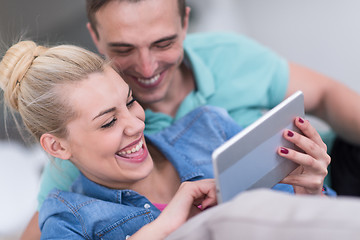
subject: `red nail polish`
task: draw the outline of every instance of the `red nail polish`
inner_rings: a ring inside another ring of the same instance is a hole
[[[287,135],[290,137],[293,137],[294,135],[295,134],[291,131],[288,131]]]
[[[299,116],[299,121],[300,123],[304,123],[304,120],[300,117]]]
[[[280,152],[284,154],[288,154],[289,153],[288,149],[281,147]]]

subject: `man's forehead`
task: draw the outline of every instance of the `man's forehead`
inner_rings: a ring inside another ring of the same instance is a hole
[[[158,15],[169,15],[176,19],[181,18],[179,12],[177,0],[143,0],[139,1],[129,0],[114,0],[106,4],[95,13],[96,23],[101,24],[104,19],[108,20],[112,19],[125,24],[128,24],[136,22],[135,20],[144,18],[145,15],[151,18]]]
[[[134,2],[129,8],[118,5],[113,6],[109,5],[104,10],[97,13],[97,18],[98,24],[97,29],[101,38],[111,45],[115,46],[121,44],[141,45],[153,43],[177,34],[182,28],[180,16],[177,11],[164,11],[169,7],[165,6],[154,9],[148,9],[146,5],[133,8]],[[149,1],[149,2],[164,1],[162,0],[144,0],[144,2]]]

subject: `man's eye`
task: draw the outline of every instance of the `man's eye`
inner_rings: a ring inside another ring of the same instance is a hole
[[[133,48],[125,48],[123,49],[116,49],[112,50],[113,53],[119,55],[126,55],[130,54],[133,50]]]
[[[174,41],[164,41],[166,42],[162,42],[158,43],[155,45],[157,48],[164,49],[169,47],[172,46],[173,42]]]
[[[117,120],[118,119],[114,117],[111,121],[101,126],[101,128],[108,128],[114,125]]]
[[[130,108],[136,100],[133,96],[132,100],[131,100],[125,105],[129,108]]]

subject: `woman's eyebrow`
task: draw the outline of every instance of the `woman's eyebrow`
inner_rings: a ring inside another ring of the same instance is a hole
[[[99,117],[103,115],[108,113],[113,112],[116,110],[116,107],[112,107],[112,108],[102,111],[92,119],[94,120]],[[131,93],[131,89],[129,85],[128,87],[129,87],[128,93],[128,97],[129,97]]]
[[[116,107],[112,107],[112,108],[102,111],[96,116],[92,119],[94,120],[99,117],[103,115],[108,113],[113,112],[116,110]]]

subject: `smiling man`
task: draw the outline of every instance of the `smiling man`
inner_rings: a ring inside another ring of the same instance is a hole
[[[102,1],[101,5],[94,3],[99,1],[88,2],[88,13],[90,21],[87,26],[92,38],[100,53],[111,59],[122,76],[133,90],[138,101],[146,108],[150,108],[155,111],[162,112],[171,116],[175,116],[178,108],[184,98],[194,89],[195,83],[190,70],[183,62],[184,56],[183,45],[186,35],[190,10],[185,8],[185,1]],[[181,18],[179,12],[181,8]]]

